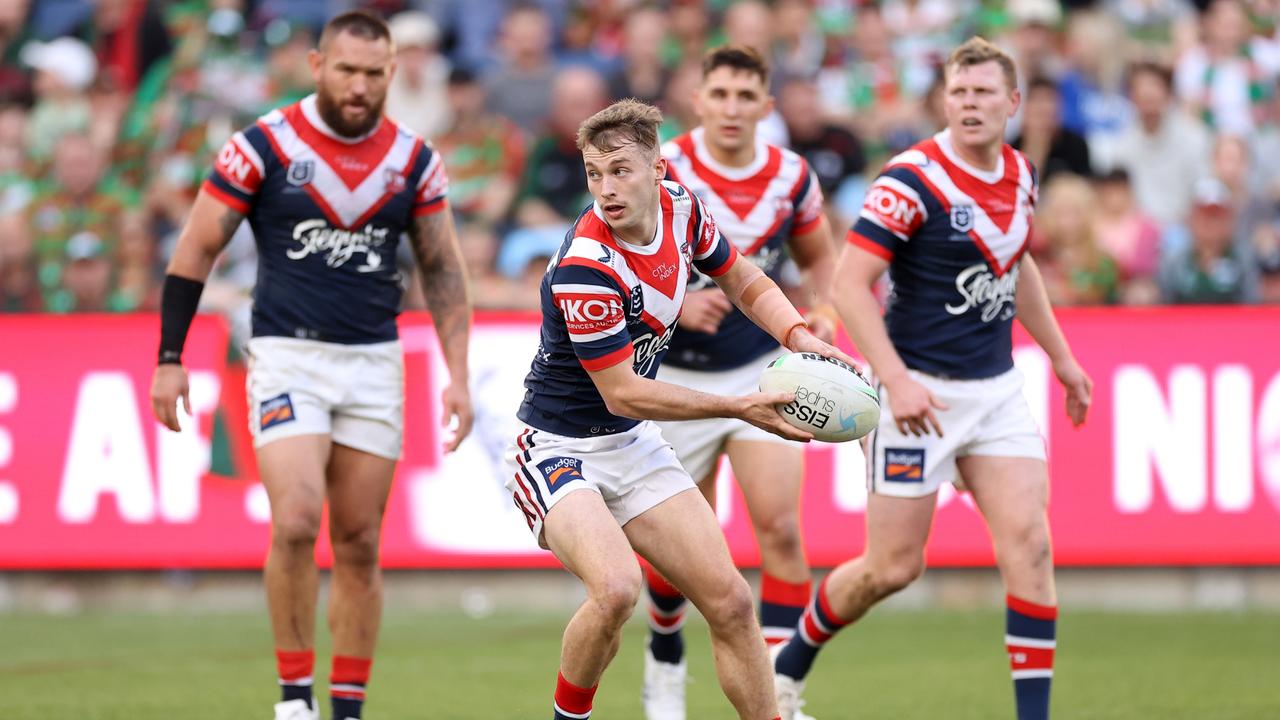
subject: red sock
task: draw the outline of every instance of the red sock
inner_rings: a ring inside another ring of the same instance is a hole
[[[372,662],[371,658],[363,658],[335,655],[332,660],[332,669],[330,679],[330,692],[334,718],[340,720],[347,718],[360,718]]]
[[[290,651],[276,649],[275,653],[277,661],[278,676],[281,684],[308,685],[312,683],[312,679],[314,663],[314,650]]]
[[[760,615],[762,630],[767,644],[774,645],[790,639],[811,597],[812,589],[810,580],[799,583],[791,583],[775,577],[767,573],[762,573],[761,586],[761,604]]]
[[[554,702],[555,718],[559,719],[584,720],[590,716],[593,698],[599,685],[588,688],[580,688],[566,680],[562,673],[558,673]]]

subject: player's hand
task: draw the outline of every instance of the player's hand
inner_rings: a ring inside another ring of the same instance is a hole
[[[742,404],[738,414],[739,418],[757,427],[789,440],[808,442],[813,438],[812,434],[786,422],[777,411],[777,406],[791,403],[795,398],[794,393],[754,393],[740,398]]]
[[[681,315],[678,321],[679,326],[686,329],[711,334],[715,333],[724,317],[733,309],[733,305],[723,291],[715,287],[691,292],[686,295]]]
[[[834,344],[838,325],[836,317],[830,306],[812,308],[805,314],[805,319],[808,324],[808,330],[813,336],[825,343]]]
[[[442,407],[441,425],[446,428],[454,425],[454,436],[445,443],[445,453],[451,453],[457,449],[462,442],[469,434],[472,428],[474,417],[469,391],[466,383],[451,383],[444,388],[441,395]]]
[[[930,434],[931,429],[941,438],[944,434],[934,410],[947,410],[948,406],[936,398],[925,386],[904,374],[892,384],[886,382],[890,403],[890,409],[899,432],[919,436]]]
[[[192,415],[189,397],[189,384],[187,372],[180,364],[166,363],[158,365],[153,375],[153,380],[150,394],[153,412],[157,420],[170,430],[176,432],[181,430],[177,415],[177,402],[180,397],[187,415]]]
[[[1092,381],[1079,364],[1073,357],[1068,356],[1065,360],[1053,363],[1053,371],[1066,392],[1066,411],[1074,427],[1078,427],[1085,422],[1087,414],[1091,401]]]
[[[802,352],[815,353],[825,357],[837,359],[847,364],[861,376],[865,377],[856,361],[850,356],[838,348],[816,337],[811,330],[803,327],[799,327],[792,331],[788,339],[790,343],[789,349],[794,352]]]

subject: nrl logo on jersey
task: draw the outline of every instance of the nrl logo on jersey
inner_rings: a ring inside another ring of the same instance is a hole
[[[1013,317],[1015,310],[1015,299],[1018,274],[1017,264],[1002,276],[997,278],[984,262],[970,266],[956,276],[955,287],[964,302],[955,305],[949,304],[945,305],[946,311],[952,315],[961,315],[972,309],[981,307],[981,320],[985,323],[996,319],[1007,320]]]
[[[295,186],[300,187],[310,183],[314,176],[315,170],[315,164],[313,160],[298,160],[290,163],[288,167],[286,178],[289,184]]]
[[[383,267],[383,258],[376,249],[386,244],[390,229],[376,227],[370,224],[359,230],[349,230],[330,227],[324,219],[310,219],[298,223],[293,229],[292,238],[301,245],[286,251],[287,258],[301,260],[313,254],[324,254],[326,265],[335,268],[344,265],[357,253],[364,253],[366,261],[355,269],[360,272],[375,272]]]
[[[967,233],[974,228],[974,209],[972,205],[968,204],[953,205],[950,211],[950,222],[953,229],[961,233]]]

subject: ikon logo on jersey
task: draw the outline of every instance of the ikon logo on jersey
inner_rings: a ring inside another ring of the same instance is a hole
[[[892,187],[882,184],[874,184],[868,192],[863,205],[864,211],[870,214],[873,220],[892,232],[904,235],[908,235],[915,226],[920,209],[916,201]]]
[[[274,426],[291,421],[296,419],[289,394],[285,393],[278,396],[260,402],[259,417],[260,430],[266,430]]]
[[[572,333],[584,333],[599,332],[613,327],[624,320],[624,312],[621,299],[616,296],[606,296],[593,294],[564,293],[556,295],[556,300],[564,317],[568,330]]]
[[[918,483],[923,482],[923,473],[925,462],[925,449],[909,449],[885,448],[885,481],[898,482]]]
[[[537,468],[545,479],[547,486],[553,494],[560,488],[575,480],[585,480],[581,472],[581,460],[577,458],[565,457],[553,457],[536,464]]]

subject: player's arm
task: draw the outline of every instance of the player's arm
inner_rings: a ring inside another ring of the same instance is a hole
[[[811,333],[805,320],[780,288],[759,268],[745,257],[735,254],[727,270],[712,277],[730,300],[754,323],[774,337],[784,347],[794,352],[810,352],[839,359],[856,368],[856,361],[839,349],[821,340]]]
[[[1066,410],[1074,426],[1079,426],[1085,421],[1091,398],[1092,382],[1074,357],[1053,313],[1038,267],[1029,252],[1021,258],[1018,283],[1015,296],[1016,316],[1021,324],[1050,358],[1054,372],[1066,391]]]
[[[432,317],[450,376],[450,383],[444,390],[442,396],[443,412],[442,423],[447,425],[456,418],[455,436],[446,444],[446,452],[454,451],[470,431],[474,419],[469,395],[468,348],[472,316],[472,301],[464,263],[451,212],[446,203],[442,201],[434,211],[414,217],[409,233],[409,240],[420,269],[422,286],[427,305]]]
[[[767,431],[790,440],[805,441],[812,439],[812,435],[785,422],[775,408],[795,400],[792,393],[759,393],[738,397],[719,396],[640,376],[635,373],[628,354],[622,361],[605,368],[587,371],[611,414],[639,420],[690,420],[720,417],[738,418]]]
[[[933,409],[946,409],[946,405],[937,399],[922,385],[912,379],[904,362],[892,343],[874,292],[875,285],[888,268],[889,260],[850,242],[845,248],[835,272],[834,285],[834,301],[848,333],[889,393],[891,411],[900,432],[922,435],[934,430],[941,438],[943,431]]]
[[[833,343],[839,319],[832,302],[831,289],[837,258],[832,244],[830,224],[825,215],[820,214],[813,228],[791,238],[787,244],[792,257],[803,274],[806,284],[813,294],[809,311],[805,317],[811,332],[825,342]]]
[[[187,413],[191,414],[187,373],[181,364],[182,353],[205,283],[219,254],[228,243],[245,216],[243,212],[214,197],[205,187],[197,195],[168,265],[162,289],[161,308],[161,335],[158,365],[153,377],[151,392],[152,409],[156,419],[173,432],[180,431],[177,415],[177,402],[180,398]]]

